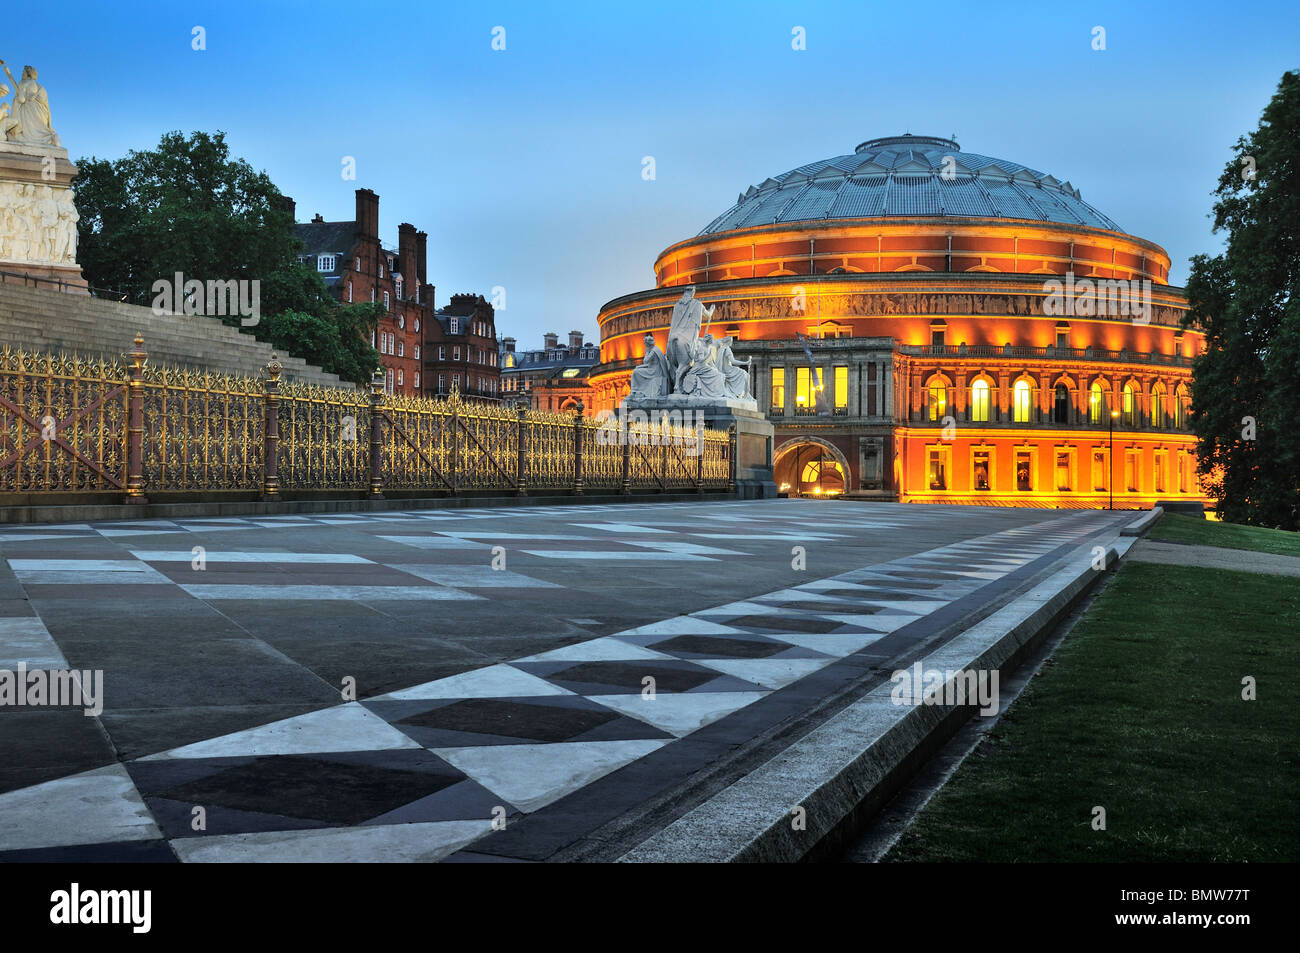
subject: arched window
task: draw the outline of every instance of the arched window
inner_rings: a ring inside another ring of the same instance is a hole
[[[1123,422],[1127,427],[1137,427],[1137,396],[1136,391],[1132,384],[1125,383],[1122,392],[1122,406],[1121,410]]]
[[[934,378],[931,383],[928,392],[928,419],[932,421],[941,422],[948,412],[947,407],[947,388],[940,378]]]
[[[1032,391],[1029,381],[1022,379],[1015,383],[1013,390],[1013,397],[1014,423],[1031,423],[1032,411]]]
[[[1165,387],[1158,383],[1152,387],[1150,414],[1151,427],[1163,429],[1166,425],[1165,406],[1166,402]]]
[[[1090,387],[1089,398],[1089,422],[1095,425],[1103,423],[1108,413],[1106,392],[1100,382],[1094,381]]]
[[[1053,422],[1059,424],[1069,424],[1070,399],[1069,390],[1066,384],[1061,383],[1056,386],[1053,413]]]
[[[1186,392],[1184,386],[1180,384],[1175,392],[1173,400],[1173,427],[1177,429],[1185,429],[1187,425],[1186,414]]]
[[[981,379],[973,382],[972,389],[971,413],[970,418],[973,422],[988,422],[990,418],[990,386],[988,381]]]

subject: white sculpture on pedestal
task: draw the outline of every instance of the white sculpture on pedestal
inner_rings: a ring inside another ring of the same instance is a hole
[[[644,338],[646,349],[642,364],[633,370],[631,379],[629,396],[637,398],[657,398],[665,396],[669,393],[670,378],[666,355],[656,346],[654,336],[648,333]]]
[[[37,70],[29,65],[24,67],[22,81],[15,79],[4,61],[0,60],[0,64],[14,89],[14,100],[12,108],[4,110],[6,114],[0,120],[0,138],[4,141],[58,147],[62,144],[52,127],[47,92],[37,81]],[[0,85],[0,96],[8,95],[9,87]]]

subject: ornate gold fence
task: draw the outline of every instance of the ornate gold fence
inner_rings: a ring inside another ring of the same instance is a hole
[[[378,500],[388,491],[404,495],[478,493],[678,492],[734,489],[735,432],[586,418],[580,404],[576,414],[517,410],[491,402],[385,395],[378,380],[367,390],[279,383],[280,364],[273,359],[263,379],[153,367],[138,334],[124,361],[89,360],[4,349],[0,352],[0,498],[124,492],[128,502],[146,502],[149,494],[256,494],[265,501],[314,491],[360,493]]]

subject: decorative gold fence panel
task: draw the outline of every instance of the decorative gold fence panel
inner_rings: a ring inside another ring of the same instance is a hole
[[[122,362],[30,353],[5,347],[0,353],[0,493],[123,491],[126,487],[127,373]]]
[[[144,368],[143,406],[144,422],[143,447],[143,473],[146,486],[179,490],[258,490],[262,489],[265,407],[264,382],[252,378],[152,367]]]
[[[367,395],[360,390],[348,390],[295,382],[279,386],[279,489],[365,489],[369,483],[369,447],[371,423],[371,404]]]
[[[124,363],[35,354],[6,348],[0,351],[0,494],[126,493],[127,502],[147,503],[149,493],[256,493],[264,500],[278,500],[282,492],[320,491],[361,492],[377,500],[385,493],[600,492],[719,490],[734,486],[734,434],[653,423],[629,426],[617,418],[598,422],[577,414],[517,410],[496,403],[468,401],[455,392],[447,399],[385,395],[378,380],[367,390],[279,382],[280,363],[273,359],[263,379],[152,367],[139,334]]]
[[[589,489],[610,490],[619,488],[622,484],[623,447],[616,419],[611,418],[603,423],[588,419],[583,419],[583,475],[585,487]]]

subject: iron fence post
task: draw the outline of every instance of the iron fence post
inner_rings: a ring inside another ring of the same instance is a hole
[[[737,488],[737,431],[736,426],[733,422],[728,429],[729,444],[728,449],[729,463],[728,492],[735,493]]]
[[[381,372],[377,372],[372,377],[370,385],[370,423],[369,486],[368,499],[383,500],[382,447],[383,438],[382,425],[382,411],[381,407],[384,379]]]
[[[574,421],[574,467],[573,496],[583,495],[584,491],[583,464],[583,447],[584,403],[579,400]]]
[[[627,414],[623,412],[620,416],[620,426],[619,431],[622,444],[622,466],[621,495],[631,495],[630,468],[630,450],[632,436]]]
[[[130,362],[130,377],[128,384],[127,480],[127,504],[148,504],[148,499],[144,493],[143,458],[143,391],[144,387],[143,369],[147,356],[142,335],[138,331],[134,338],[132,350],[127,355]]]
[[[275,502],[280,500],[278,472],[279,412],[279,397],[278,388],[282,365],[273,351],[271,359],[266,368],[264,407],[264,473],[262,501]]]
[[[521,404],[517,409],[516,448],[517,495],[521,497],[527,496],[526,481],[526,462],[525,458],[526,448],[527,408]]]

